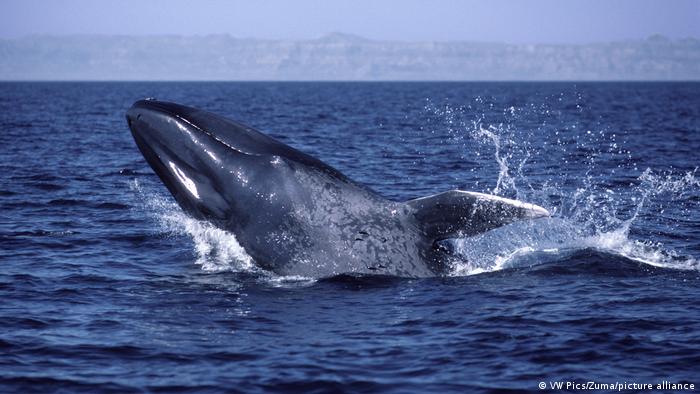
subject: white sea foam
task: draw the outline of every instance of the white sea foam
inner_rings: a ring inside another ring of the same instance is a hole
[[[163,231],[171,234],[188,236],[192,241],[194,251],[196,256],[195,263],[201,266],[203,270],[216,272],[225,271],[252,271],[257,270],[252,258],[247,254],[245,250],[237,241],[234,235],[218,228],[207,222],[194,219],[186,214],[173,202],[167,200],[156,193],[145,191],[138,181],[133,180],[130,187],[138,194],[143,204],[143,210],[153,217]]]
[[[439,107],[429,102],[425,109],[443,120],[452,143],[459,143],[465,151],[477,149],[476,156],[491,155],[498,169],[498,176],[492,193],[516,195],[519,199],[538,203],[554,213],[553,218],[517,223],[470,238],[451,241],[457,257],[452,263],[452,275],[461,276],[563,260],[572,254],[585,249],[591,249],[659,267],[700,270],[700,264],[696,258],[679,253],[665,245],[651,241],[630,238],[630,229],[637,225],[642,211],[647,216],[661,215],[672,202],[682,200],[687,194],[700,192],[700,182],[695,171],[682,174],[669,172],[661,173],[647,169],[635,180],[617,190],[600,186],[591,174],[596,172],[597,161],[602,155],[629,158],[631,153],[621,148],[614,133],[609,136],[603,131],[585,133],[588,140],[582,139],[572,146],[561,142],[559,132],[555,131],[553,146],[567,154],[578,153],[565,150],[590,152],[585,160],[585,174],[580,181],[580,187],[569,193],[561,184],[566,180],[556,176],[539,186],[533,186],[523,173],[523,167],[531,155],[528,138],[533,134],[519,133],[507,124],[485,125],[482,116],[470,121],[461,120],[460,114],[475,112],[470,107],[467,112],[463,108]],[[591,152],[591,146],[610,146],[602,152]],[[682,214],[697,207],[673,207]],[[510,167],[511,161],[519,164],[514,172]],[[513,116],[518,116],[510,107],[505,112]],[[625,168],[619,166],[620,170],[635,171],[637,167]],[[556,160],[549,156],[539,159]]]
[[[161,231],[174,235],[188,237],[192,242],[192,246],[195,256],[194,263],[200,266],[205,272],[241,272],[254,273],[259,278],[274,287],[289,288],[303,287],[312,285],[317,279],[294,275],[287,276],[274,274],[257,266],[252,258],[238,242],[234,234],[218,228],[208,222],[195,219],[184,213],[176,203],[154,191],[146,191],[135,178],[130,185],[132,190],[136,192],[143,205],[142,209],[150,215],[159,226]]]
[[[576,252],[591,249],[658,267],[688,270],[700,270],[700,262],[690,256],[680,256],[674,252],[665,251],[661,245],[630,239],[627,228],[622,227],[614,231],[588,235],[582,233],[571,223],[561,218],[539,219],[529,223],[520,223],[494,230],[473,238],[454,240],[453,245],[459,258],[452,263],[451,276],[463,276],[496,271],[509,268],[524,267],[564,260]]]

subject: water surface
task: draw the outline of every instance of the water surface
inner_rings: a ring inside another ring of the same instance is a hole
[[[575,381],[659,383],[663,380],[698,384],[700,357],[700,183],[696,172],[700,159],[700,83],[1,83],[0,96],[0,392],[141,392],[145,391],[318,392],[489,392],[505,389],[538,391],[538,382]],[[420,280],[380,277],[288,278],[261,271],[248,260],[232,235],[184,216],[138,152],[123,117],[132,102],[145,96],[200,107],[242,121],[319,158],[390,199],[400,201],[457,188],[492,193],[540,204],[555,214],[549,219],[512,225],[475,238],[452,241],[460,257],[447,277]]]

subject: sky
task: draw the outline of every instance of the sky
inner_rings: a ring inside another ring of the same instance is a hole
[[[378,40],[427,41],[474,41],[520,43],[583,43],[647,38],[657,33],[672,38],[700,37],[700,0],[453,0],[247,0],[201,0],[197,1],[173,0],[0,0],[0,38],[15,38],[31,35],[105,34],[110,35],[155,35],[160,34],[201,35],[226,33],[236,37],[250,37],[270,39],[315,39],[332,32],[344,32]]]

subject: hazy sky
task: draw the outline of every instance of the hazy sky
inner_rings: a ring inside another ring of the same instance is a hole
[[[429,1],[407,0],[256,0],[241,1],[205,0],[196,1],[170,0],[0,0],[0,38],[11,38],[34,34],[125,34],[129,35],[162,34],[199,35],[217,33],[227,33],[239,37],[306,39],[319,37],[330,32],[344,32],[382,40],[452,40],[495,41],[517,43],[575,43],[645,38],[658,33],[673,38],[693,37],[700,38],[700,0],[489,0],[477,1],[437,0]]]

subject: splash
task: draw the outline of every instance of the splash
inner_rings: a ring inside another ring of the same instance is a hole
[[[430,113],[438,117],[441,123],[446,126],[447,138],[442,142],[463,148],[461,158],[465,160],[467,156],[479,158],[492,157],[498,171],[495,187],[485,191],[495,194],[508,197],[517,198],[519,189],[517,182],[524,166],[531,157],[527,138],[514,138],[514,129],[511,123],[505,123],[489,124],[485,116],[477,113],[471,116],[464,116],[468,114],[474,114],[475,107],[481,107],[486,104],[481,97],[476,97],[474,106],[470,105],[453,108],[448,105],[438,106],[428,100],[425,109]],[[511,106],[503,111],[504,116],[516,117],[517,110]],[[471,143],[476,143],[476,149],[472,149]],[[489,109],[493,108],[493,104],[488,104]]]
[[[540,204],[555,214],[552,218],[515,224],[470,238],[451,241],[456,257],[452,264],[451,275],[461,276],[563,260],[577,251],[591,249],[657,267],[700,270],[700,262],[692,256],[684,256],[656,239],[653,229],[662,225],[669,230],[697,209],[700,180],[696,175],[697,170],[684,173],[646,169],[640,173],[617,134],[604,129],[598,131],[577,129],[576,123],[551,128],[546,121],[551,114],[547,106],[516,109],[512,106],[499,111],[478,97],[473,104],[459,107],[441,106],[428,102],[425,110],[438,118],[439,127],[446,129],[445,143],[460,144],[465,156],[482,158],[480,164],[487,168],[490,161],[497,172],[495,187],[483,191]],[[526,175],[528,161],[549,162],[553,172],[544,176],[534,177]],[[537,119],[546,119],[531,130],[521,130],[514,126],[525,112],[537,112]],[[665,214],[665,220],[654,220]],[[535,140],[542,146],[532,146]],[[571,174],[583,174],[573,179]],[[627,175],[637,172],[636,178]]]
[[[218,228],[207,222],[194,219],[185,214],[176,204],[165,199],[154,192],[147,192],[135,178],[130,185],[131,189],[136,192],[143,205],[142,210],[152,216],[162,231],[174,235],[182,235],[191,237],[196,257],[195,263],[201,266],[203,270],[212,272],[231,271],[254,272],[261,271],[254,263],[252,259],[237,241],[234,235]]]
[[[516,224],[492,231],[473,238],[453,240],[454,248],[460,258],[452,262],[451,276],[463,276],[496,271],[509,268],[528,267],[550,262],[563,261],[576,252],[590,249],[651,266],[684,270],[700,270],[700,262],[691,257],[681,256],[673,251],[665,251],[661,244],[648,241],[630,239],[629,228],[624,226],[609,232],[587,234],[568,218],[551,218],[525,224]]]
[[[253,259],[238,242],[235,235],[214,226],[208,222],[195,219],[185,214],[177,204],[163,197],[154,191],[145,189],[135,178],[130,184],[131,190],[135,192],[142,203],[140,210],[148,213],[158,225],[161,231],[176,236],[185,236],[191,238],[195,257],[195,264],[200,266],[204,272],[233,272],[253,274],[256,279],[273,287],[284,288],[297,288],[309,286],[316,283],[317,279],[292,275],[288,276],[278,275],[263,269],[256,265]]]

